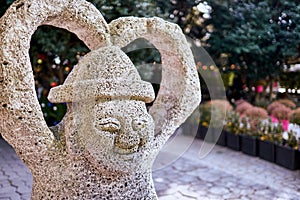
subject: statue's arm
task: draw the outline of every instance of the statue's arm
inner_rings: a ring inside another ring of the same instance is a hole
[[[151,42],[160,52],[162,60],[162,78],[159,93],[153,105],[150,109],[150,113],[154,119],[156,128],[155,132],[158,141],[166,141],[176,128],[181,125],[200,103],[201,94],[200,93],[200,84],[193,55],[185,36],[179,26],[173,23],[168,22],[159,18],[149,18],[123,17],[113,21],[109,25],[113,44],[123,47],[138,38],[144,38]]]
[[[46,124],[36,94],[32,68],[28,52],[29,52],[31,37],[39,25],[52,25],[57,27],[64,28],[76,34],[92,50],[110,43],[109,36],[109,28],[100,12],[91,4],[82,0],[67,1],[55,0],[50,1],[36,0],[20,0],[13,3],[0,20],[0,132],[4,139],[10,143],[23,160],[32,160],[43,157],[49,153],[49,149],[53,147],[53,142],[56,140],[53,134]]]

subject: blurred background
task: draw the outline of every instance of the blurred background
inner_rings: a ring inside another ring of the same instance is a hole
[[[158,16],[164,19],[178,24],[190,39],[193,46],[204,48],[213,59],[215,64],[207,64],[195,55],[195,60],[201,81],[202,93],[202,105],[210,101],[210,94],[203,78],[205,76],[214,79],[216,73],[220,73],[222,77],[226,91],[226,101],[235,109],[240,99],[252,105],[266,109],[274,101],[286,99],[294,103],[291,109],[295,109],[299,106],[300,82],[299,76],[300,70],[299,44],[300,40],[300,8],[298,1],[284,0],[180,0],[88,0],[100,10],[107,22],[122,16],[134,16],[145,17]],[[65,30],[49,26],[40,26],[32,37],[30,53],[37,93],[45,118],[49,126],[56,125],[64,115],[67,107],[63,104],[51,104],[47,99],[49,89],[61,84],[81,57],[90,51],[75,35]],[[145,66],[142,64],[153,63],[147,67],[137,67],[144,80],[150,80],[160,69],[154,65],[161,63],[159,52],[154,47],[142,50],[128,51],[128,55],[137,66]],[[6,9],[12,4],[14,0],[1,0],[0,17],[4,14]],[[157,93],[160,84],[155,82],[154,87]]]

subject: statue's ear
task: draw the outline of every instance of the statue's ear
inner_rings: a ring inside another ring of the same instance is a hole
[[[200,102],[201,97],[199,80],[192,52],[186,39],[179,26],[159,18],[148,18],[126,17],[122,17],[111,22],[109,25],[111,33],[111,39],[113,44],[122,47],[139,38],[144,38],[151,42],[160,52],[162,59],[162,79],[158,95],[154,103],[149,112],[154,119],[156,127],[155,133],[164,136],[168,138],[180,124],[184,122],[189,115],[193,112]]]
[[[41,25],[51,25],[69,30],[74,33],[91,49],[95,49],[110,44],[110,39],[109,28],[102,15],[92,4],[82,0],[67,1],[55,0],[48,1],[40,0],[20,0],[13,3],[0,20],[0,104],[0,131],[4,138],[19,152],[23,151],[22,155],[26,154],[35,156],[38,154],[44,154],[54,137],[44,120],[42,112],[36,94],[33,74],[28,52],[29,52],[31,38],[36,29]],[[35,155],[31,153],[36,151]]]

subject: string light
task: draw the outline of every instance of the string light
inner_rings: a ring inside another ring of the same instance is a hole
[[[50,86],[53,87],[57,86],[57,83],[55,82],[51,82]]]
[[[66,66],[68,67],[65,67],[65,71],[68,72],[70,72],[70,67]]]

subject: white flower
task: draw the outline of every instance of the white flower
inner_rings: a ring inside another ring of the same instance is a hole
[[[286,131],[282,133],[282,135],[283,139],[288,140],[289,138],[288,132]]]
[[[241,124],[240,122],[239,127],[241,130],[244,126],[244,124],[242,123]]]
[[[293,132],[297,139],[300,138],[300,126],[299,125],[290,123],[288,127],[288,131],[290,132],[291,130]]]

